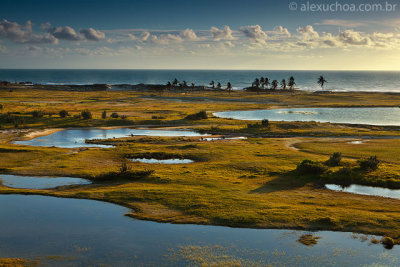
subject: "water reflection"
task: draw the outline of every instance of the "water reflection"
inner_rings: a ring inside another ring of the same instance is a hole
[[[229,118],[241,120],[260,120],[267,119],[273,121],[312,121],[338,123],[362,124],[379,125],[391,125],[400,126],[400,108],[396,107],[390,107],[384,108],[375,107],[373,108],[302,108],[280,109],[263,110],[241,111],[231,111],[214,113],[215,116],[223,118]]]
[[[389,189],[385,188],[368,186],[353,184],[347,187],[343,187],[339,185],[331,184],[326,184],[325,187],[330,190],[345,192],[364,195],[370,195],[386,197],[391,198],[395,198],[400,199],[400,190],[398,189]]]
[[[243,229],[213,226],[164,224],[137,220],[123,216],[128,210],[122,207],[108,203],[89,200],[65,199],[42,196],[0,195],[0,257],[44,258],[50,255],[61,255],[71,259],[62,258],[53,264],[57,266],[81,266],[96,265],[127,266],[147,265],[179,266],[198,265],[199,256],[203,257],[206,263],[215,264],[220,260],[229,259],[228,262],[256,263],[252,265],[293,266],[361,266],[373,264],[397,266],[400,264],[399,255],[400,249],[396,246],[388,252],[380,245],[370,245],[370,241],[361,242],[349,233],[322,231],[317,233],[321,238],[315,246],[311,248],[301,244],[296,241],[305,231],[254,229]],[[371,240],[373,236],[368,236],[365,240]]]
[[[142,130],[126,128],[118,128],[116,129],[72,129],[59,131],[49,135],[35,138],[25,141],[16,141],[13,143],[17,144],[35,146],[47,146],[45,147],[53,146],[65,148],[86,147],[110,147],[112,146],[96,144],[85,143],[85,139],[103,139],[118,138],[132,136],[155,136],[172,137],[205,136],[194,131],[184,130]]]
[[[2,184],[8,187],[16,188],[33,189],[47,189],[56,187],[60,186],[71,185],[82,185],[91,183],[89,180],[80,178],[62,177],[47,177],[41,176],[36,177],[28,176],[6,175],[0,175],[0,180]]]

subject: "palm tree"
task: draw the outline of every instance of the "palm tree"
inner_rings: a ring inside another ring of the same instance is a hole
[[[191,83],[191,88],[193,92],[195,85],[194,83]]]
[[[264,89],[265,83],[265,79],[266,78],[262,77],[261,76],[260,81],[262,89]]]
[[[267,89],[268,89],[269,84],[270,86],[270,82],[269,78],[265,77],[265,82],[264,83]]]
[[[286,85],[287,87],[286,82],[286,81],[284,78],[281,82],[282,89],[285,90],[286,90]]]
[[[189,87],[188,86],[186,81],[183,81],[183,87],[185,88]]]
[[[230,82],[228,82],[227,85],[227,89],[229,93],[231,92],[232,88],[232,86]]]
[[[271,84],[271,89],[274,90],[278,87],[278,81],[277,80],[273,80]]]
[[[322,89],[324,85],[326,82],[327,82],[323,76],[320,76],[317,82],[321,87]]]
[[[258,89],[259,89],[260,83],[260,81],[257,77],[254,81],[254,86]]]
[[[293,76],[292,75],[289,79],[289,83],[288,84],[290,88],[290,90],[293,90],[294,86],[296,85],[295,80]]]
[[[171,89],[172,85],[170,81],[168,81],[166,87],[167,89]]]
[[[222,87],[221,83],[219,82],[218,81],[217,88],[217,89],[221,89]]]
[[[214,90],[215,87],[215,82],[212,80],[209,85],[211,85]]]
[[[173,84],[173,85],[175,88],[178,84],[178,80],[175,78],[172,84]]]

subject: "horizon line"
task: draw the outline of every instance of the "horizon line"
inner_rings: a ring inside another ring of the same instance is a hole
[[[0,72],[2,70],[133,70],[162,71],[319,71],[324,72],[343,71],[372,72],[400,72],[400,70],[396,70],[366,69],[194,69],[166,68],[109,68],[111,69],[103,68],[0,68]]]

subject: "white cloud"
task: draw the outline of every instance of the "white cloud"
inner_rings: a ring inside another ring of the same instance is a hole
[[[304,40],[312,40],[320,38],[318,32],[315,31],[311,25],[306,25],[308,26],[298,28],[297,31],[298,32],[301,34]]]
[[[150,33],[147,31],[145,31],[141,33],[140,38],[141,41],[147,41],[149,38],[150,37]]]
[[[163,34],[158,36],[156,35],[151,35],[151,39],[150,37],[152,43],[161,44],[167,44],[171,42],[176,42],[174,43],[182,42],[182,38],[180,36],[171,34]]]
[[[284,26],[276,26],[272,32],[270,33],[275,34],[282,35],[287,37],[291,37],[291,34],[288,29],[283,27]]]
[[[105,34],[102,32],[98,30],[92,29],[94,28],[89,28],[87,29],[82,29],[78,32],[83,35],[86,40],[91,41],[99,41],[105,38]]]
[[[224,26],[223,30],[215,27],[211,27],[210,32],[213,38],[218,41],[219,40],[225,39],[226,40],[233,40],[234,38],[232,35],[232,31],[229,26]]]
[[[136,36],[130,33],[128,33],[127,36],[128,36],[130,40],[136,40],[137,39]]]
[[[267,34],[263,31],[260,25],[254,25],[250,26],[246,26],[240,27],[239,31],[243,33],[246,37],[257,40],[264,40],[267,38]]]
[[[51,35],[58,39],[63,40],[73,41],[77,41],[81,40],[81,37],[76,33],[74,29],[68,26],[64,26],[66,27],[49,28],[48,31]]]
[[[344,44],[353,45],[369,45],[371,44],[371,40],[368,36],[364,36],[359,32],[358,32],[351,30],[347,30],[340,33],[339,36],[340,41],[344,43]]]
[[[32,23],[28,20],[25,25],[21,25],[15,22],[10,22],[4,19],[0,23],[0,38],[5,38],[17,43],[40,44],[40,43],[55,44],[58,42],[57,39],[49,34],[37,34],[33,33],[32,28]]]
[[[198,38],[195,32],[191,29],[185,29],[185,30],[180,32],[180,36],[184,39],[191,40],[197,40]]]

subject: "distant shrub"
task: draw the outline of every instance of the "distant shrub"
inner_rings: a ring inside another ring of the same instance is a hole
[[[104,174],[98,175],[100,176],[95,177],[95,179],[101,181],[105,180],[126,179],[136,179],[145,178],[153,174],[155,170],[148,170],[146,169],[142,171],[133,171],[130,166],[129,167],[126,163],[122,163],[121,166],[118,171],[114,172],[109,172]]]
[[[81,114],[76,114],[72,117],[75,119],[81,119],[82,118]]]
[[[35,110],[37,111],[32,111],[31,114],[33,118],[42,118],[44,116],[44,112],[40,110]]]
[[[360,169],[364,171],[372,171],[378,169],[380,162],[377,158],[376,156],[371,156],[370,158],[366,159],[359,160],[358,162],[360,166]]]
[[[197,112],[199,113],[191,114],[185,117],[185,119],[191,120],[195,120],[208,119],[208,117],[206,111],[202,110],[204,111]]]
[[[121,115],[120,118],[124,120],[127,119],[127,115]]]
[[[92,113],[88,110],[87,109],[81,112],[81,114],[82,118],[88,120],[88,119],[92,119]]]
[[[152,119],[165,119],[165,117],[163,116],[158,116],[154,115],[153,114]]]
[[[107,117],[107,112],[104,110],[102,113],[102,119],[106,119]]]
[[[0,106],[0,110],[3,110],[4,107],[1,103]]]
[[[381,242],[384,246],[386,249],[392,249],[395,244],[395,241],[390,237],[384,237],[381,240]]]
[[[304,175],[308,174],[309,175],[320,175],[327,171],[327,168],[321,163],[306,159],[307,160],[303,160],[300,164],[297,165],[296,171],[297,170],[299,174]]]
[[[339,166],[341,162],[342,158],[342,153],[340,152],[334,152],[327,162],[325,163],[329,166]]]
[[[59,112],[59,116],[62,118],[66,118],[65,117],[69,116],[69,115],[68,111],[64,110],[62,110]]]
[[[115,113],[113,113],[109,116],[112,118],[118,118],[119,116],[119,114],[114,112]]]
[[[264,119],[261,121],[261,125],[264,126],[269,126],[269,120],[268,119]]]

